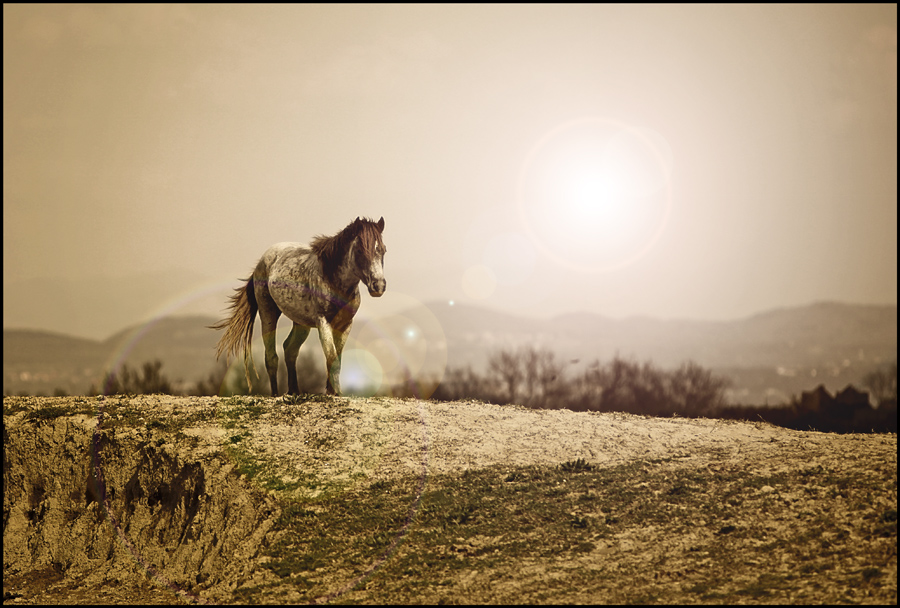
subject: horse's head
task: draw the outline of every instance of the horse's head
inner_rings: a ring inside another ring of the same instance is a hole
[[[381,236],[384,228],[384,221],[383,217],[377,222],[357,218],[358,232],[355,243],[353,263],[359,278],[367,286],[370,296],[379,297],[384,294],[386,287],[383,268],[383,260],[386,249]]]

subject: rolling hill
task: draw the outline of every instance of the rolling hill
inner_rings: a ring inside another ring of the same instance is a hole
[[[446,366],[483,369],[491,351],[530,345],[549,349],[568,364],[567,373],[576,374],[594,360],[607,361],[616,354],[669,368],[691,359],[734,380],[732,399],[744,403],[776,403],[823,382],[831,391],[859,381],[865,373],[897,358],[897,306],[854,305],[830,302],[773,310],[735,321],[662,320],[642,317],[617,320],[590,313],[568,314],[549,319],[526,318],[477,307],[439,302],[410,309],[400,314],[372,319],[361,318],[354,326],[348,348],[370,349],[381,360],[388,382],[400,382],[406,372],[415,377],[439,377]],[[163,362],[163,373],[183,388],[207,376],[215,364],[214,349],[220,333],[206,328],[217,319],[205,316],[167,317],[120,331],[102,342],[47,332],[4,329],[4,394],[51,394],[58,388],[69,394],[83,394],[113,364],[124,361],[133,367],[157,358]],[[302,348],[321,359],[319,344],[313,335]],[[290,325],[283,318],[277,341],[282,342]]]

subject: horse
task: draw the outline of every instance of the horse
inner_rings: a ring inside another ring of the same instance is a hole
[[[283,344],[288,376],[288,394],[299,395],[296,365],[299,350],[313,327],[317,329],[326,361],[326,395],[341,395],[340,374],[342,352],[361,301],[359,283],[363,281],[372,297],[381,297],[387,288],[382,265],[386,249],[382,237],[384,217],[376,223],[372,219],[358,217],[334,236],[316,236],[308,246],[293,242],[275,243],[262,255],[250,277],[230,297],[230,317],[208,327],[217,330],[226,329],[216,348],[216,360],[225,353],[226,359],[243,351],[246,378],[249,386],[252,363],[251,345],[254,321],[258,311],[265,350],[265,363],[273,398],[278,396],[277,380],[278,356],[275,349],[276,324],[282,313],[293,322],[292,330]]]

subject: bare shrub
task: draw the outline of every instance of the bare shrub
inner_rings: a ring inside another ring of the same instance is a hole
[[[556,358],[555,354],[547,349],[536,349],[532,346],[521,349],[519,355],[523,362],[524,374],[524,403],[530,407],[540,408],[551,407],[555,404],[569,401],[570,391],[567,384],[564,380],[564,366]]]
[[[199,396],[229,396],[224,394],[225,386],[225,381],[228,371],[228,366],[224,360],[220,360],[206,378],[198,382],[191,394]]]
[[[897,396],[897,363],[896,360],[889,364],[884,368],[871,372],[864,377],[861,384],[868,389],[875,400],[879,405],[892,402],[896,404]]]
[[[668,393],[670,401],[673,407],[673,412],[693,416],[709,415],[719,411],[725,404],[724,391],[729,385],[729,381],[724,378],[713,376],[710,370],[705,369],[693,361],[689,361],[684,364],[670,376]]]
[[[476,399],[482,401],[489,402],[494,399],[495,391],[490,390],[490,383],[486,378],[475,373],[470,365],[463,368],[452,368],[448,369],[440,383],[432,395],[432,399],[442,401],[454,401],[464,399]]]
[[[523,361],[512,351],[504,349],[493,353],[488,358],[488,372],[495,384],[499,384],[504,389],[499,397],[499,403],[516,403],[516,398],[520,384],[524,378]]]
[[[449,382],[457,384],[462,388],[477,387],[480,399],[502,404],[514,403],[536,408],[550,407],[554,408],[565,407],[569,399],[569,387],[564,381],[564,365],[557,360],[554,353],[544,348],[539,349],[532,346],[525,346],[516,350],[510,349],[501,349],[490,354],[488,358],[488,372],[485,378],[478,377],[469,367],[461,376],[457,370],[448,371]]]
[[[595,360],[581,375],[569,380],[565,374],[565,365],[549,350],[526,346],[517,350],[503,349],[491,353],[488,359],[488,372],[482,378],[470,368],[448,370],[433,398],[447,400],[474,398],[503,404],[512,403],[538,408],[567,409],[578,411],[619,411],[646,415],[663,416],[681,415],[688,416],[711,415],[724,405],[724,389],[729,385],[727,380],[716,376],[691,360],[673,371],[665,371],[648,362],[642,364],[616,356],[604,366]]]
[[[263,364],[259,364],[250,374],[252,392],[248,386],[242,366],[238,365],[230,369],[222,360],[210,373],[207,378],[197,384],[194,394],[204,396],[269,395],[271,390],[267,373]],[[324,364],[321,360],[317,361],[312,352],[304,352],[297,359],[298,388],[301,393],[324,393],[326,380]],[[278,380],[279,394],[284,394],[287,389],[286,369],[280,369]]]
[[[123,394],[173,394],[172,385],[168,378],[161,373],[162,361],[158,360],[143,363],[141,372],[132,369],[125,363],[118,372],[114,370],[106,372],[101,383],[100,392],[92,385],[89,391],[90,395],[102,394],[106,395]]]

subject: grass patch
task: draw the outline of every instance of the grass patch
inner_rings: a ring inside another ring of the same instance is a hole
[[[258,397],[238,396],[234,396],[224,401],[220,404],[221,408],[219,412],[219,417],[224,419],[223,427],[227,429],[243,428],[247,425],[241,423],[258,418],[268,410],[264,406],[263,398]]]
[[[317,490],[317,494],[326,495],[340,490],[343,486],[338,483],[319,480],[311,475],[299,475],[294,471],[290,477],[285,477],[283,473],[279,471],[277,464],[242,447],[243,440],[248,437],[250,433],[242,433],[237,435],[233,435],[226,440],[225,452],[235,465],[238,474],[262,488],[268,491],[272,491],[288,497],[294,492],[301,489],[308,490]],[[294,504],[288,499],[287,505]]]
[[[50,420],[76,413],[71,408],[60,406],[45,406],[31,411],[26,415],[26,419],[34,421],[43,420]]]
[[[334,397],[330,395],[318,393],[304,393],[299,395],[284,395],[282,398],[283,402],[287,404],[301,404],[310,402],[313,403],[330,403],[334,401]]]
[[[568,461],[560,465],[559,466],[559,470],[565,472],[584,472],[593,470],[595,466],[586,462],[582,457],[573,461]]]
[[[15,402],[9,403],[4,397],[3,410],[3,416],[11,416],[16,414],[20,412],[29,410],[30,408],[23,403],[19,402]]]
[[[829,556],[853,549],[861,535],[873,538],[877,527],[896,523],[896,511],[882,510],[868,520],[838,520],[827,513],[806,517],[762,487],[801,489],[806,484],[839,485],[851,498],[864,495],[872,480],[829,477],[822,471],[753,476],[740,469],[710,471],[684,467],[676,461],[638,461],[606,470],[576,459],[555,467],[491,467],[452,475],[386,480],[309,500],[284,498],[282,513],[275,526],[279,540],[266,549],[266,568],[276,575],[276,581],[239,592],[243,601],[309,601],[327,599],[342,602],[388,603],[509,602],[521,603],[606,601],[618,603],[712,601],[718,603],[801,600],[806,579],[856,580],[858,584],[881,580],[887,565],[876,562],[851,572],[842,572]],[[789,517],[793,523],[765,532],[756,527],[761,518],[780,520]],[[822,538],[828,537],[829,555],[823,555]],[[896,544],[896,530],[882,544]],[[785,562],[793,565],[788,573],[779,568]],[[850,534],[842,526],[860,526]]]
[[[11,415],[23,411],[28,411],[25,417],[26,420],[33,421],[41,421],[54,420],[60,417],[83,414],[92,415],[96,413],[93,408],[80,404],[75,406],[44,405],[37,408],[32,408],[22,405],[8,407],[4,406],[4,415]]]

